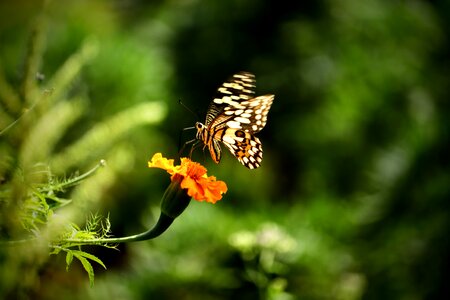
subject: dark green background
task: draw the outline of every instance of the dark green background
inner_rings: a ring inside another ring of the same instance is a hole
[[[123,171],[113,188],[105,192],[100,210],[110,214],[114,236],[136,233],[151,225],[168,180],[163,171],[146,169],[146,162],[156,151],[170,157],[176,156],[180,130],[204,119],[205,111],[217,87],[233,73],[244,70],[256,74],[258,95],[276,94],[266,128],[258,135],[263,142],[264,160],[259,170],[246,170],[227,152],[219,166],[199,150],[193,156],[208,168],[208,172],[227,182],[229,192],[215,205],[194,202],[161,237],[151,242],[121,245],[120,251],[92,249],[109,266],[107,271],[97,270],[95,287],[89,289],[87,277],[76,265],[66,274],[63,257],[52,259],[38,274],[39,282],[28,294],[47,299],[106,299],[252,299],[260,297],[270,299],[443,299],[449,296],[448,280],[445,275],[449,265],[449,225],[450,167],[449,161],[450,5],[445,1],[360,1],[356,0],[318,1],[206,1],[53,1],[48,8],[47,33],[40,73],[49,78],[87,37],[96,37],[100,53],[84,69],[73,85],[71,93],[89,98],[89,111],[68,133],[64,141],[68,143],[78,138],[95,123],[140,102],[159,101],[167,104],[169,113],[162,123],[133,130],[123,139],[134,149],[136,164]],[[9,81],[18,83],[32,23],[40,5],[31,1],[16,1],[0,5],[0,60]],[[283,231],[297,245],[288,253],[275,253],[279,266],[268,270],[261,267],[261,248],[246,256],[230,242],[230,237],[242,230],[257,233],[268,223]],[[286,284],[282,292],[267,293],[268,282],[281,277]],[[265,279],[260,290],[248,276],[249,269],[261,273]],[[177,103],[179,99],[202,117],[198,120]],[[84,170],[103,155],[99,154],[78,167]],[[183,134],[185,141],[194,137],[193,131]]]

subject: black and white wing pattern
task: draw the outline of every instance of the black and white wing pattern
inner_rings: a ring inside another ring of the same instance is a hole
[[[267,116],[274,99],[274,95],[267,95],[254,97],[255,81],[255,76],[247,72],[241,72],[234,75],[218,89],[218,95],[214,98],[210,104],[207,112],[205,124],[198,122],[196,123],[197,133],[197,139],[201,140],[209,150],[212,158],[217,164],[220,160],[221,156],[221,150],[219,142],[222,142],[239,161],[245,166],[251,169],[259,167],[262,160],[262,147],[259,139],[254,134],[260,131],[267,124]]]

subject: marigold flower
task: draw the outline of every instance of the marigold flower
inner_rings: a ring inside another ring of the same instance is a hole
[[[161,153],[156,153],[148,163],[148,167],[155,168],[160,168],[165,170],[171,175],[171,182],[180,182],[180,187],[187,190],[188,195],[198,201],[206,201],[212,203],[218,202],[222,198],[222,194],[227,192],[227,187],[224,181],[216,181],[216,177],[212,176],[207,176],[207,171],[205,167],[198,163],[192,161],[188,158],[181,158],[181,165],[174,165],[174,160],[170,159],[164,158]]]

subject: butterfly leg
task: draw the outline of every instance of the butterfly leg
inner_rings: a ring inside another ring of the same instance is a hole
[[[196,141],[196,139],[193,139],[186,142],[182,144],[183,134],[184,131],[195,129],[195,128],[193,125],[192,127],[188,127],[181,129],[179,133],[178,146],[178,158],[180,158],[183,151],[186,145],[190,144]]]
[[[187,145],[192,144],[193,144],[192,147],[199,141],[197,139],[193,139],[191,140],[190,140],[186,142],[180,147],[179,146],[178,157],[179,159],[182,155]],[[192,150],[191,148],[190,154],[191,156]]]
[[[201,144],[201,141],[196,139],[195,140],[195,141],[191,147],[189,155],[189,158],[192,158],[193,151]]]

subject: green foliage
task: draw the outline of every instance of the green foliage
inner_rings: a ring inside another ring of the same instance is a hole
[[[287,282],[285,274],[289,269],[289,264],[291,264],[296,252],[296,242],[294,238],[286,233],[276,224],[265,224],[256,232],[243,231],[232,234],[229,241],[232,247],[238,251],[244,263],[244,272],[243,277],[252,282],[259,288],[260,299],[293,299],[293,295],[286,292]]]
[[[85,228],[82,230],[75,224],[68,224],[68,228],[66,232],[64,232],[59,240],[54,242],[49,247],[53,249],[49,254],[59,254],[61,251],[66,253],[66,270],[68,271],[74,257],[79,260],[86,272],[88,273],[90,284],[92,287],[94,284],[94,270],[90,262],[90,260],[100,264],[105,269],[107,268],[102,261],[97,257],[87,252],[80,250],[80,245],[71,242],[67,242],[67,239],[73,239],[90,241],[95,240],[109,238],[111,231],[111,225],[108,217],[103,220],[99,215],[91,215],[86,224]],[[116,246],[106,243],[97,243],[97,245],[115,249]]]
[[[113,185],[124,166],[130,164],[130,154],[134,151],[122,141],[123,137],[140,126],[159,122],[165,114],[165,106],[156,102],[135,104],[100,122],[93,123],[83,132],[73,135],[75,127],[83,122],[92,100],[81,86],[83,69],[95,58],[99,51],[99,41],[87,37],[76,52],[70,55],[48,80],[40,71],[47,38],[48,10],[44,5],[31,27],[31,34],[26,54],[23,75],[19,81],[9,80],[9,70],[0,68],[0,218],[1,290],[13,298],[15,291],[29,288],[26,281],[20,281],[22,271],[34,273],[48,263],[48,254],[66,253],[67,271],[75,257],[88,274],[91,287],[94,282],[94,268],[90,262],[95,262],[106,268],[101,259],[81,247],[85,244],[93,244],[109,248],[117,248],[114,244],[96,241],[109,238],[111,234],[111,225],[109,217],[103,219],[98,215],[91,215],[82,230],[78,225],[102,197],[101,192]],[[37,258],[28,264],[25,270],[20,271],[21,260],[26,260],[23,251],[27,251],[27,256]],[[81,174],[77,171],[91,165],[95,161],[101,161],[89,171]],[[104,157],[113,164],[96,172],[107,163]]]

